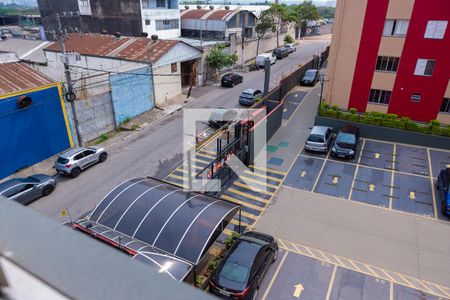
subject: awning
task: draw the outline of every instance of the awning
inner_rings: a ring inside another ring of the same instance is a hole
[[[238,205],[199,193],[184,191],[180,188],[151,178],[137,178],[124,182],[113,190],[101,201],[87,219],[93,223],[104,226],[125,236],[130,239],[142,242],[152,247],[158,248],[171,255],[185,260],[196,265],[202,257],[240,208]],[[154,258],[154,255],[141,255]]]

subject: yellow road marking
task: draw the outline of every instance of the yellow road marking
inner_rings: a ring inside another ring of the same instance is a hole
[[[255,220],[257,219],[257,216],[241,210],[241,216],[243,216],[250,219]]]
[[[263,210],[264,209],[260,207],[246,202],[240,200],[229,196],[227,195],[221,195],[220,197],[223,199],[236,203],[249,208],[257,210],[262,212]]]
[[[166,177],[169,177],[182,180],[184,181],[184,177],[176,175],[172,173],[171,173]]]
[[[277,268],[271,280],[268,285],[266,290],[261,299],[261,300],[265,300],[267,297],[282,267],[285,261],[288,254],[288,251],[286,251]]]
[[[229,222],[235,225],[239,226],[239,220],[235,219],[233,219]],[[246,223],[241,220],[241,226],[245,226],[246,227],[250,226],[250,225]]]
[[[327,292],[325,300],[329,300],[330,298],[331,293],[334,283],[337,267],[337,265],[334,265],[333,271],[332,274],[330,281],[330,282]]]
[[[172,182],[165,180],[168,178],[166,177],[167,178],[162,181],[169,183],[170,184],[171,184],[179,186],[185,189],[187,189],[189,188],[185,185],[183,185],[179,183]]]
[[[206,164],[209,164],[210,162],[211,161],[206,161],[201,159],[195,158],[194,158],[191,160]]]
[[[213,155],[216,155],[216,153],[212,151],[205,149],[201,148],[203,149],[199,149],[198,152],[202,152]]]
[[[268,168],[266,169],[258,167],[254,165],[250,165],[250,167],[256,169],[261,170],[266,172],[270,172],[276,174],[282,175],[286,175],[288,173],[280,171],[272,169],[268,169]]]
[[[242,192],[233,188],[230,188],[226,191],[245,197],[254,200],[264,203],[264,204],[269,202],[269,200],[253,195],[248,193]]]
[[[209,154],[203,153],[202,153],[199,151],[196,153],[195,154],[203,156],[211,159],[215,159],[217,157]]]
[[[264,183],[259,181],[252,178],[250,178],[245,176],[241,176],[238,178],[244,179],[249,182],[251,182],[259,185],[262,186],[267,185],[265,186],[270,187],[276,189],[279,187],[276,185],[275,185],[268,183]]]
[[[272,196],[274,193],[261,189],[250,186],[247,185],[237,181],[236,181],[232,184],[243,188],[245,188],[249,190],[254,191]]]
[[[374,192],[375,188],[375,184],[369,184],[368,188],[369,186],[369,191],[372,192]]]
[[[230,230],[226,228],[223,230],[223,233],[229,236],[231,236],[231,235],[233,231]]]
[[[199,170],[203,170],[205,168],[200,166],[194,165],[192,165],[195,169]],[[185,164],[184,162],[183,166],[185,166],[187,168],[188,167],[186,162]],[[177,169],[181,169],[179,166]],[[185,169],[184,167],[183,169]]]
[[[283,179],[270,176],[269,176],[255,172],[250,172],[252,171],[245,170],[244,172],[248,174],[250,174],[254,176],[261,177],[259,178],[267,179],[279,182],[282,182],[283,180]]]
[[[433,202],[434,214],[434,218],[437,219],[438,217],[437,205],[435,192],[434,187],[434,183],[432,171],[431,160],[430,150],[431,149],[427,148],[427,152],[429,165],[429,174],[431,183],[431,187]]]

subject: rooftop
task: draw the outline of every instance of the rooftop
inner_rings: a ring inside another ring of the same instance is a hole
[[[0,51],[7,52],[16,53],[17,57],[22,60],[36,62],[45,64],[46,60],[43,48],[47,46],[51,43],[47,41],[31,40],[15,38],[8,38],[5,40],[0,40]]]
[[[158,40],[155,42],[145,37],[120,37],[118,38],[112,35],[90,34],[71,33],[65,43],[66,51],[71,52],[69,51],[77,52],[83,55],[117,58],[127,60],[141,62],[148,62],[149,58],[153,62],[155,62],[181,41],[173,40]],[[43,49],[47,51],[60,52],[59,45],[55,43]]]
[[[212,10],[208,9],[190,9],[186,10],[181,10],[180,16],[181,20],[207,20],[226,21],[228,20],[237,13],[241,11],[247,11],[242,9],[216,9]]]
[[[0,65],[0,95],[3,95],[29,89],[35,88],[49,84],[54,83],[54,82],[35,70],[22,63],[5,63]]]

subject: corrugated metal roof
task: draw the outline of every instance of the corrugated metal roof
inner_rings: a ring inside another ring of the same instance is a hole
[[[33,40],[29,40],[14,38],[8,38],[5,40],[0,40],[0,51],[10,52],[15,53],[19,59],[41,63],[45,63],[46,61],[45,55],[43,49],[44,47],[49,45],[51,43],[47,41]]]
[[[45,85],[50,84],[56,82],[49,79],[40,73],[29,67],[23,63],[6,63],[4,64],[0,64],[0,95],[3,95],[11,93],[18,92],[23,90],[35,88]]]
[[[111,35],[91,34],[82,34],[74,33],[69,36],[65,43],[66,51],[73,51],[85,55],[119,58],[126,60],[148,62],[149,58],[153,62],[157,61],[160,58],[180,41],[174,40],[158,40],[155,42],[145,37],[123,37],[117,38]],[[59,45],[54,44],[44,49],[47,51],[59,52]]]
[[[206,19],[211,20],[225,20],[228,16],[233,15],[238,12],[240,11],[238,10],[217,10]]]
[[[181,12],[180,18],[183,19],[201,19],[202,16],[211,11],[209,10],[197,9],[193,9],[191,10],[186,10]]]

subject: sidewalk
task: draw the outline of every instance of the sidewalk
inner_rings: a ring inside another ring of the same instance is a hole
[[[173,98],[168,100],[163,104],[132,119],[125,124],[122,124],[118,130],[104,135],[105,140],[99,143],[103,139],[100,137],[85,144],[85,146],[91,146],[102,147],[107,149],[113,147],[116,143],[120,142],[142,130],[154,123],[170,115],[186,106],[191,104],[197,101],[197,98],[191,96],[186,100],[186,94],[183,93]],[[27,177],[36,174],[47,174],[53,176],[57,174],[53,166],[59,154],[57,154],[43,161],[22,170],[4,179],[5,180],[20,177]],[[192,92],[197,89],[198,88],[193,88]]]

